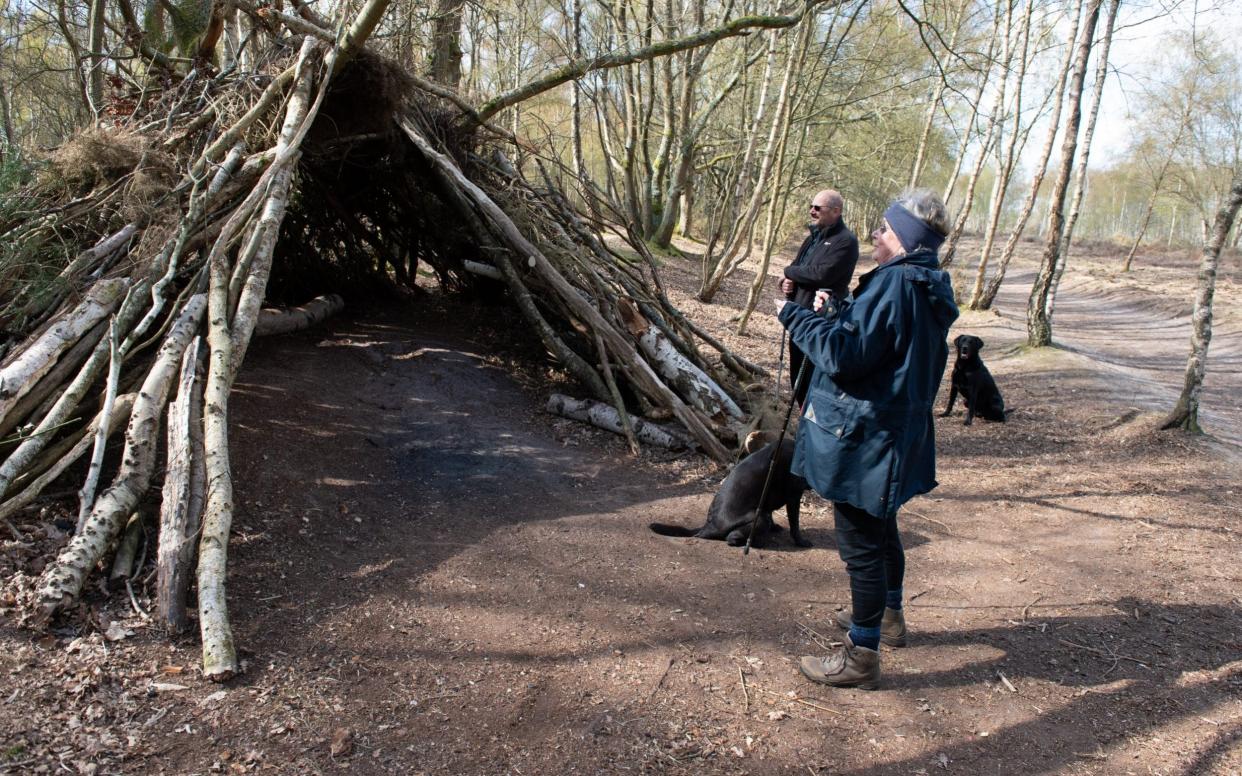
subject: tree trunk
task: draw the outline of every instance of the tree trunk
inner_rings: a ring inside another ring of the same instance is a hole
[[[916,186],[926,160],[926,151],[933,127],[936,113],[939,108],[949,84],[948,79],[942,73],[930,102],[924,120],[909,179],[908,186],[912,188]],[[956,16],[952,24],[952,31],[946,47],[947,51],[956,53],[955,47],[967,9],[972,5],[968,0],[962,0]]]
[[[96,121],[100,117],[103,107],[104,83],[103,70],[104,22],[106,10],[106,0],[91,0],[89,8],[89,21],[88,31],[89,49],[88,60],[89,72],[87,82],[91,109]]]
[[[1047,133],[1039,161],[1034,168],[1031,184],[1018,217],[1005,244],[1000,261],[979,300],[971,299],[970,309],[985,310],[990,308],[1004,279],[1007,269],[1035,206],[1055,143],[1059,127],[1065,90],[1075,53],[1073,43],[1077,38],[1084,0],[1077,1],[1066,47],[1066,53],[1060,69],[1057,82],[1048,98],[1054,100]]]
[[[1093,87],[1092,102],[1082,140],[1080,157],[1077,163],[1075,189],[1060,245],[1058,262],[1054,271],[1046,305],[1046,315],[1051,325],[1057,290],[1066,265],[1074,231],[1080,212],[1085,190],[1091,147],[1108,68],[1112,36],[1118,10],[1121,0],[1110,0],[1105,28],[1098,42],[1097,65]]]
[[[1014,80],[1013,99],[1013,122],[1008,141],[1002,150],[998,142],[995,177],[984,234],[984,239],[976,269],[975,280],[971,296],[972,302],[981,294],[988,265],[995,242],[1006,199],[1006,194],[1018,157],[1018,142],[1022,135],[1021,123],[1023,107],[1022,97],[1030,47],[1031,18],[1033,11],[1033,0],[1028,0],[1020,23],[1021,51]]]
[[[1103,0],[1091,0],[1076,55],[1076,59],[1067,97],[1070,109],[1064,129],[1061,162],[1050,198],[1044,250],[1039,270],[1029,298],[1027,314],[1028,344],[1033,347],[1049,346],[1052,341],[1051,321],[1048,315],[1048,302],[1050,298],[1052,280],[1059,257],[1064,221],[1065,198],[1076,154],[1081,113],[1081,101],[1087,65]]]
[[[581,87],[577,79],[572,82],[571,99],[571,127],[573,154],[573,172],[580,182],[587,180],[586,169],[582,138],[581,97]],[[570,0],[572,53],[575,60],[582,58],[581,31],[581,19],[582,15],[581,0]]]
[[[725,279],[739,268],[749,254],[754,224],[765,195],[775,196],[776,192],[768,191],[774,168],[788,133],[792,112],[790,106],[796,90],[793,77],[800,59],[794,51],[805,51],[805,44],[814,26],[814,16],[804,26],[797,42],[787,53],[787,61],[772,120],[758,177],[754,184],[753,192],[741,217],[741,228],[737,230],[734,238],[724,249],[714,270],[702,285],[697,296],[700,301],[710,302]]]
[[[250,341],[271,267],[272,251],[285,210],[294,168],[300,153],[300,144],[315,117],[336,67],[331,61],[336,50],[328,54],[329,75],[321,81],[316,101],[308,106],[312,76],[309,58],[315,43],[308,37],[304,42],[296,68],[294,91],[290,96],[276,148],[276,158],[250,196],[264,196],[264,205],[248,240],[245,255],[238,256],[236,267],[229,267],[228,252],[232,234],[241,227],[246,209],[242,204],[218,237],[208,258],[209,278],[209,365],[204,391],[204,456],[206,471],[206,492],[197,571],[200,628],[204,676],[213,681],[225,681],[239,670],[229,622],[225,589],[228,538],[233,518],[233,495],[228,442],[228,395]],[[378,19],[367,20],[386,0],[370,0],[351,27],[355,48],[350,49],[349,36],[338,54],[344,56],[361,44]],[[237,283],[240,270],[248,264],[243,285]]]
[[[1186,368],[1183,390],[1175,406],[1162,425],[1164,429],[1178,428],[1195,433],[1201,432],[1198,417],[1203,380],[1206,372],[1208,349],[1211,341],[1215,284],[1220,253],[1242,204],[1242,171],[1237,171],[1234,176],[1228,196],[1216,213],[1210,239],[1205,244],[1202,252],[1198,286],[1192,316],[1193,326],[1190,353]]]
[[[460,41],[464,0],[437,0],[431,21],[431,41],[428,66],[428,78],[457,92],[461,79],[461,64],[463,57]]]
[[[273,309],[262,309],[254,326],[254,336],[259,337],[290,333],[307,329],[320,323],[344,309],[345,304],[343,298],[336,293],[317,297],[304,305],[295,308],[279,310]]]
[[[998,5],[993,17],[991,33],[988,37],[988,48],[984,59],[986,65],[976,88],[974,100],[970,102],[971,111],[954,157],[954,168],[950,174],[943,192],[943,199],[947,206],[951,203],[953,194],[978,117],[979,110],[993,69],[993,57],[999,37],[999,29],[1002,16]]]

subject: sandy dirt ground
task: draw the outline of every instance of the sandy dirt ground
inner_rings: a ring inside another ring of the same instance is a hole
[[[883,650],[881,690],[831,690],[808,684],[796,670],[799,655],[823,652],[838,634],[830,620],[849,597],[826,503],[808,493],[802,523],[815,548],[795,549],[785,535],[747,556],[723,543],[655,536],[648,521],[699,523],[723,474],[695,455],[647,451],[635,460],[616,438],[543,413],[547,393],[564,387],[504,309],[432,295],[410,305],[353,309],[321,330],[255,342],[234,395],[232,426],[237,509],[231,553],[230,600],[245,673],[221,686],[198,677],[195,639],[170,642],[136,614],[128,596],[93,590],[77,614],[48,632],[23,630],[11,605],[0,614],[0,773],[555,774],[583,773],[758,774],[1232,774],[1242,772],[1242,507],[1238,258],[1224,261],[1203,417],[1211,438],[1156,431],[1157,412],[1173,405],[1185,363],[1195,260],[1182,254],[1142,257],[1134,274],[1115,273],[1121,255],[1083,249],[1068,272],[1054,325],[1060,349],[1026,350],[1023,314],[1033,262],[1021,256],[994,312],[966,312],[951,333],[976,333],[1012,412],[1006,424],[962,425],[962,410],[937,421],[940,488],[903,509],[910,647]],[[664,276],[682,309],[746,356],[775,369],[780,331],[765,300],[744,336],[731,331],[753,274],[739,273],[710,307],[692,300],[697,265],[669,258]],[[0,572],[33,576],[46,552],[66,539],[50,522],[62,507],[52,504],[19,520],[20,536],[0,544]],[[150,605],[140,584],[134,603]]]

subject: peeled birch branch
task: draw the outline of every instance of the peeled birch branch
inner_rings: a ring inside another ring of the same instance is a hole
[[[552,394],[549,398],[546,408],[548,412],[577,421],[586,423],[619,435],[624,435],[624,429],[619,415],[615,407],[604,403],[584,399],[580,400],[560,394]],[[638,417],[630,417],[634,435],[639,441],[647,444],[674,450],[694,449],[695,445],[687,436],[673,428],[662,426]]]

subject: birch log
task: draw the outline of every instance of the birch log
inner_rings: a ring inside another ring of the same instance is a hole
[[[158,430],[161,416],[183,351],[201,323],[206,304],[206,296],[199,294],[190,299],[166,337],[135,399],[127,430],[121,468],[111,486],[95,502],[82,531],[74,535],[68,545],[42,575],[37,586],[38,597],[44,615],[50,616],[79,596],[88,574],[102,556],[120,528],[120,521],[129,515],[149,485],[155,464]]]
[[[54,455],[50,465],[26,485],[21,491],[0,505],[0,519],[7,519],[21,509],[33,502],[47,485],[58,477],[84,454],[93,445],[96,428],[104,419],[104,415],[100,412],[75,443],[71,443],[68,450],[63,452],[55,449],[48,451]],[[117,396],[109,422],[109,434],[114,433],[121,423],[128,420],[135,397],[134,393]],[[38,472],[42,465],[37,465],[31,469],[31,473]]]
[[[82,252],[58,274],[58,280],[70,280],[83,270],[94,266],[117,251],[123,249],[137,234],[139,230],[139,224],[130,222],[116,232],[103,238],[90,248]]]
[[[656,365],[657,371],[683,398],[717,422],[740,421],[744,419],[744,413],[716,382],[680,352],[660,329],[649,323],[632,303],[623,298],[618,301],[617,309],[628,330],[638,338],[640,349],[649,360]]]
[[[42,377],[38,384],[26,393],[11,409],[8,416],[0,426],[0,437],[6,436],[24,422],[33,423],[44,417],[55,403],[52,397],[75,373],[90,356],[107,330],[108,326],[106,321],[98,324],[57,360],[56,365]]]
[[[47,444],[60,426],[69,421],[110,356],[110,342],[106,339],[96,343],[90,356],[50,408],[43,415],[37,427],[0,466],[0,496],[4,495],[15,478],[24,473]],[[127,297],[116,317],[118,328],[125,329],[132,323],[138,312],[138,300],[144,287],[145,281],[134,287]],[[44,380],[51,380],[60,369],[59,364]],[[96,327],[100,336],[107,327],[107,323],[101,323]],[[13,414],[18,417],[24,414],[20,408],[22,400]],[[83,341],[85,343],[95,336],[95,329]],[[72,356],[68,355],[61,361],[72,361]],[[113,426],[109,423],[109,435]],[[124,413],[128,417],[128,407]]]
[[[546,407],[548,412],[592,425],[619,435],[624,435],[624,428],[616,408],[607,404],[584,399],[580,400],[560,394],[551,394]],[[631,417],[632,428],[635,436],[640,442],[674,450],[692,449],[695,445],[687,436],[675,429],[658,425],[641,418]]]
[[[0,370],[0,423],[4,420],[19,400],[55,365],[57,358],[115,310],[122,300],[130,281],[118,278],[100,281],[89,290],[80,304],[37,336],[29,346],[23,348],[18,356]]]
[[[199,375],[200,338],[196,337],[187,348],[183,357],[177,397],[169,406],[167,436],[167,461],[158,533],[156,599],[157,618],[173,633],[185,632],[190,626],[186,603],[197,536],[202,517],[204,489],[201,379]]]
[[[344,299],[339,294],[328,294],[314,299],[302,306],[286,310],[264,309],[260,311],[254,330],[254,336],[261,337],[289,333],[306,329],[316,325],[344,308]]]
[[[204,677],[221,682],[235,675],[239,667],[228,617],[226,590],[228,538],[233,516],[233,495],[228,436],[228,394],[252,336],[271,265],[271,254],[283,215],[300,143],[326,92],[329,78],[322,81],[316,103],[308,107],[312,74],[308,62],[314,43],[307,37],[299,57],[297,75],[276,148],[276,158],[254,190],[265,195],[262,211],[246,244],[253,247],[244,283],[231,283],[236,268],[229,265],[230,227],[223,230],[208,258],[209,278],[208,372],[204,388],[204,457],[206,473],[205,499],[197,569],[199,622]],[[236,309],[231,303],[231,290],[237,290]]]

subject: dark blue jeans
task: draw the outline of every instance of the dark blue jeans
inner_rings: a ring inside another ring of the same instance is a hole
[[[905,561],[904,551],[895,518],[878,518],[848,503],[834,502],[834,519],[839,555],[845,563],[850,579],[852,602],[852,622],[859,627],[879,627],[884,612],[887,590],[899,590],[903,584]]]

